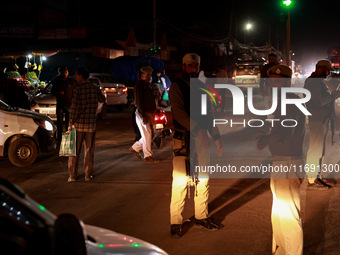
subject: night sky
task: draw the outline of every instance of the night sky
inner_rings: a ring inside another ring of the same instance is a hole
[[[156,4],[157,16],[157,25],[158,39],[165,31],[169,43],[177,37],[185,36],[186,33],[192,34],[203,40],[217,40],[228,36],[231,11],[233,8],[232,29],[232,36],[242,43],[246,39],[248,43],[252,42],[257,46],[265,45],[269,40],[270,35],[271,44],[277,48],[285,48],[286,25],[287,11],[280,4],[280,0],[234,0],[234,5],[232,9],[232,0],[221,1],[211,0],[205,2],[177,0],[169,1],[157,0]],[[338,27],[340,20],[340,1],[323,0],[325,1],[293,0],[291,11],[291,49],[296,55],[292,58],[306,65],[317,61],[317,59],[327,57],[327,48],[340,46],[340,33]],[[84,11],[83,22],[93,26],[108,28],[121,39],[126,39],[129,30],[133,27],[138,40],[145,42],[152,41],[153,0],[149,0],[134,2],[128,1],[114,2],[115,7],[103,8],[108,1],[96,0],[97,5]],[[245,36],[244,24],[250,20],[255,28]]]

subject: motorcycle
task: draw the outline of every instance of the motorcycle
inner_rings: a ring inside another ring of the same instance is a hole
[[[162,141],[166,136],[170,136],[172,132],[172,130],[168,128],[166,128],[167,122],[167,117],[164,110],[157,108],[155,112],[154,113],[155,133],[155,137],[153,141],[158,149],[159,148],[162,146]]]

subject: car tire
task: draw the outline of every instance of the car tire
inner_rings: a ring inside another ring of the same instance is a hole
[[[12,164],[19,167],[23,167],[28,166],[34,163],[37,157],[38,151],[37,146],[34,141],[28,138],[22,137],[20,137],[11,142],[9,146],[8,153],[8,157],[9,159]]]

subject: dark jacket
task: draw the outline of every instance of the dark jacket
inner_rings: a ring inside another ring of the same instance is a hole
[[[329,93],[327,88],[324,82],[324,77],[319,76],[315,73],[312,73],[312,75],[306,79],[304,87],[305,88],[310,91],[311,95],[311,99],[306,104],[308,110],[313,115],[309,116],[309,121],[321,121],[325,123],[328,120],[333,117],[334,109],[334,97]]]
[[[150,113],[153,114],[156,109],[156,103],[154,94],[154,90],[151,84],[143,80],[139,80],[135,85],[134,89],[135,103],[139,113],[140,113],[144,118],[146,113]]]

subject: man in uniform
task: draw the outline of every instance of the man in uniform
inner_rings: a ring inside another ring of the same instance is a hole
[[[285,116],[281,116],[281,93],[279,93],[278,106],[274,114],[274,119],[281,120],[274,123],[269,135],[264,135],[259,137],[257,143],[257,148],[261,150],[268,146],[273,158],[272,168],[282,169],[285,167],[292,171],[282,172],[272,171],[271,176],[270,185],[273,197],[272,212],[271,217],[273,233],[272,250],[272,254],[287,254],[302,255],[303,249],[303,235],[302,224],[300,216],[300,187],[303,180],[304,172],[303,167],[305,162],[303,151],[303,145],[305,130],[306,116],[294,105],[287,105],[287,112]],[[268,81],[271,87],[275,87],[279,90],[283,87],[291,87],[291,82],[292,70],[287,66],[281,65],[277,65],[268,69]],[[294,127],[284,127],[279,124],[284,119],[294,119],[298,124]],[[292,93],[287,93],[287,97],[291,99],[298,99],[299,97]]]
[[[330,71],[334,70],[329,60],[324,59],[317,62],[315,71],[306,79],[304,87],[310,91],[311,95],[311,99],[306,104],[308,111],[312,114],[309,118],[308,122],[310,138],[309,148],[307,153],[306,166],[306,174],[308,178],[308,189],[329,189],[333,184],[322,177],[319,173],[323,165],[322,163],[325,153],[325,143],[330,120],[333,118],[334,112],[334,100],[340,96],[340,90],[335,90],[330,94],[324,82],[325,78],[330,75]]]
[[[174,150],[172,191],[170,209],[171,236],[176,237],[181,237],[182,233],[181,225],[183,221],[182,213],[184,209],[185,199],[187,192],[188,184],[192,179],[188,173],[188,163],[189,148],[191,149],[190,154],[192,157],[197,154],[197,161],[198,165],[208,165],[210,157],[210,141],[208,135],[208,131],[216,143],[218,156],[222,155],[223,148],[218,129],[212,127],[212,115],[207,115],[209,119],[203,123],[197,119],[197,116],[190,115],[190,91],[199,89],[190,82],[190,78],[198,78],[200,67],[200,57],[194,53],[188,53],[183,58],[183,74],[172,83],[169,93],[173,116],[174,124],[173,148]],[[218,226],[211,221],[208,216],[209,175],[200,176],[194,181],[195,187],[195,195],[194,199],[195,207],[195,220],[196,226],[203,227],[209,230],[217,230]],[[191,139],[188,137],[191,132]],[[189,147],[189,139],[191,144]],[[199,83],[203,86],[203,83]]]

